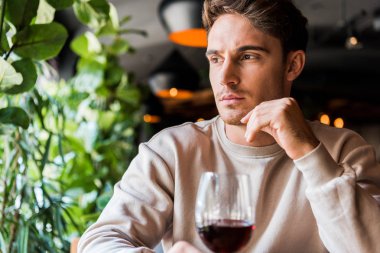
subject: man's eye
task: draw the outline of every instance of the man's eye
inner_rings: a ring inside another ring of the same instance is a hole
[[[219,62],[219,58],[217,57],[210,57],[209,61],[212,63],[218,63]]]
[[[252,55],[243,55],[242,59],[245,60],[255,59],[256,58]]]

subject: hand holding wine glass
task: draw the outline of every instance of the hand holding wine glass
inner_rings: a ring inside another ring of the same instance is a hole
[[[209,249],[215,252],[235,252],[243,248],[249,241],[253,233],[254,227],[252,218],[251,193],[249,177],[247,174],[226,174],[207,172],[202,175],[198,190],[195,213],[195,220],[198,233],[205,244]]]

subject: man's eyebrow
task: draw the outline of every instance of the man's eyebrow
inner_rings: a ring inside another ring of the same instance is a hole
[[[218,50],[207,50],[205,54],[206,56],[214,54],[218,54]]]
[[[235,51],[240,52],[242,52],[251,50],[256,51],[261,51],[267,53],[269,53],[269,50],[267,48],[259,46],[251,45],[248,45],[240,47]]]
[[[247,46],[243,46],[236,49],[236,52],[242,52],[251,50],[256,51],[261,51],[267,53],[269,53],[269,50],[267,48],[259,46],[251,45],[245,45]],[[207,50],[205,54],[207,56],[215,54],[218,54],[219,52],[218,50],[214,50],[210,49],[211,50]]]

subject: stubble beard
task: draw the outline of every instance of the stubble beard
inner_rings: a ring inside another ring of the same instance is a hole
[[[237,126],[243,125],[242,124],[240,121],[240,120],[233,118],[234,119],[230,119],[226,118],[228,119],[223,119],[223,116],[222,119],[225,123],[225,124]]]
[[[226,124],[238,126],[242,125],[241,120],[248,112],[245,112],[240,109],[239,109],[232,107],[226,107],[228,108],[223,108],[221,111],[218,107],[220,117],[225,123]]]
[[[218,101],[220,97],[221,97],[223,93],[227,93],[227,91],[222,91],[217,95],[215,96],[215,100],[219,114],[221,118],[225,123],[226,124],[238,126],[242,125],[241,120],[251,109],[242,108],[239,106],[232,105],[224,106],[222,104],[218,104]],[[231,91],[239,95],[244,96],[246,92],[242,90],[238,90],[238,88],[236,85],[230,87]]]

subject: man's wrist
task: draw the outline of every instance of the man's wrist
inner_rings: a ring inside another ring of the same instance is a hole
[[[308,185],[314,187],[325,183],[338,176],[342,173],[342,170],[331,156],[322,143],[320,143],[316,148],[309,153],[302,157],[294,161],[296,166],[302,173],[307,182]]]
[[[320,143],[318,139],[314,138],[314,139],[310,141],[298,146],[293,154],[292,153],[291,159],[296,160],[300,159],[310,153],[315,149],[317,148]]]

